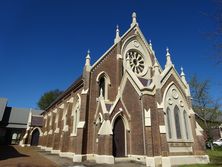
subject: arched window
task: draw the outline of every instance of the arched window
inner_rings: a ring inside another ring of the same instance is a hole
[[[173,84],[171,84],[166,90],[164,94],[164,110],[166,114],[165,115],[165,122],[167,133],[167,140],[175,142],[188,141],[192,140],[191,126],[190,124],[189,113],[189,109],[185,96],[184,96],[182,91],[181,91]]]
[[[105,90],[106,92],[105,87],[105,78],[102,76],[99,80],[99,96],[102,90],[102,96],[105,97],[105,92],[106,94]]]
[[[184,109],[183,115],[184,119],[184,124],[185,128],[186,138],[189,139],[188,128],[188,118],[187,113]]]
[[[99,73],[96,79],[96,80],[98,84],[98,96],[100,96],[102,90],[102,95],[106,101],[108,98],[108,86],[111,84],[109,76],[106,74],[107,73],[103,71]]]
[[[179,112],[179,108],[176,106],[175,105],[174,112],[175,125],[176,131],[176,135],[177,139],[181,139],[182,138],[181,133],[180,117],[179,115],[180,113]]]
[[[72,111],[73,121],[73,126],[71,135],[74,136],[78,135],[77,134],[77,129],[80,117],[80,104],[81,104],[80,100],[80,96],[78,94],[75,102],[73,105]]]
[[[167,123],[168,133],[168,137],[171,139],[172,138],[171,125],[170,110],[168,107],[167,109],[166,115],[167,119]]]

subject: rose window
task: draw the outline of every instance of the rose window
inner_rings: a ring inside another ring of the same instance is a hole
[[[144,70],[145,64],[143,56],[138,52],[133,50],[133,51],[131,50],[127,52],[126,55],[126,59],[129,59],[129,64],[133,72],[137,74],[141,74]]]

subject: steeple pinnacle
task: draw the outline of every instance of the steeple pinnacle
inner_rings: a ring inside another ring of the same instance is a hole
[[[159,64],[157,63],[157,59],[155,57],[154,70],[155,75],[160,74],[159,69]]]
[[[183,72],[183,67],[181,67],[181,72],[180,76],[182,80],[185,84],[187,84],[184,71]]]
[[[136,14],[134,11],[132,14],[132,20],[131,27],[133,27],[136,23],[137,25]]]
[[[88,50],[87,53],[86,57],[85,60],[86,58],[85,62],[85,66],[90,66],[90,58],[91,60],[90,55],[90,50]]]
[[[152,42],[153,41],[149,40],[149,44],[152,50]]]
[[[172,66],[173,65],[171,60],[171,56],[169,52],[169,48],[167,46],[166,50],[167,54],[166,52],[166,63],[165,68],[168,67]]]
[[[114,42],[115,44],[119,42],[120,41],[119,30],[119,26],[117,24],[116,29],[116,36],[114,40]]]

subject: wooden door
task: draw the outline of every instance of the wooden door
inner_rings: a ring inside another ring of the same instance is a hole
[[[123,121],[121,117],[120,116],[116,118],[113,130],[113,156],[116,157],[124,157],[125,155],[125,130]]]
[[[32,146],[37,146],[38,145],[39,137],[40,134],[38,129],[35,129],[32,134],[31,143]]]

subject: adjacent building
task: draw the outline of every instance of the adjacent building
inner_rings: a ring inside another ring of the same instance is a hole
[[[2,145],[15,144],[21,144],[23,143],[23,139],[25,135],[27,128],[29,125],[29,121],[31,124],[30,118],[32,117],[35,119],[37,117],[41,119],[42,119],[42,116],[40,114],[44,111],[40,110],[37,110],[25,108],[18,108],[6,106],[8,101],[6,98],[0,98],[0,144]],[[41,127],[40,123],[38,126]]]

